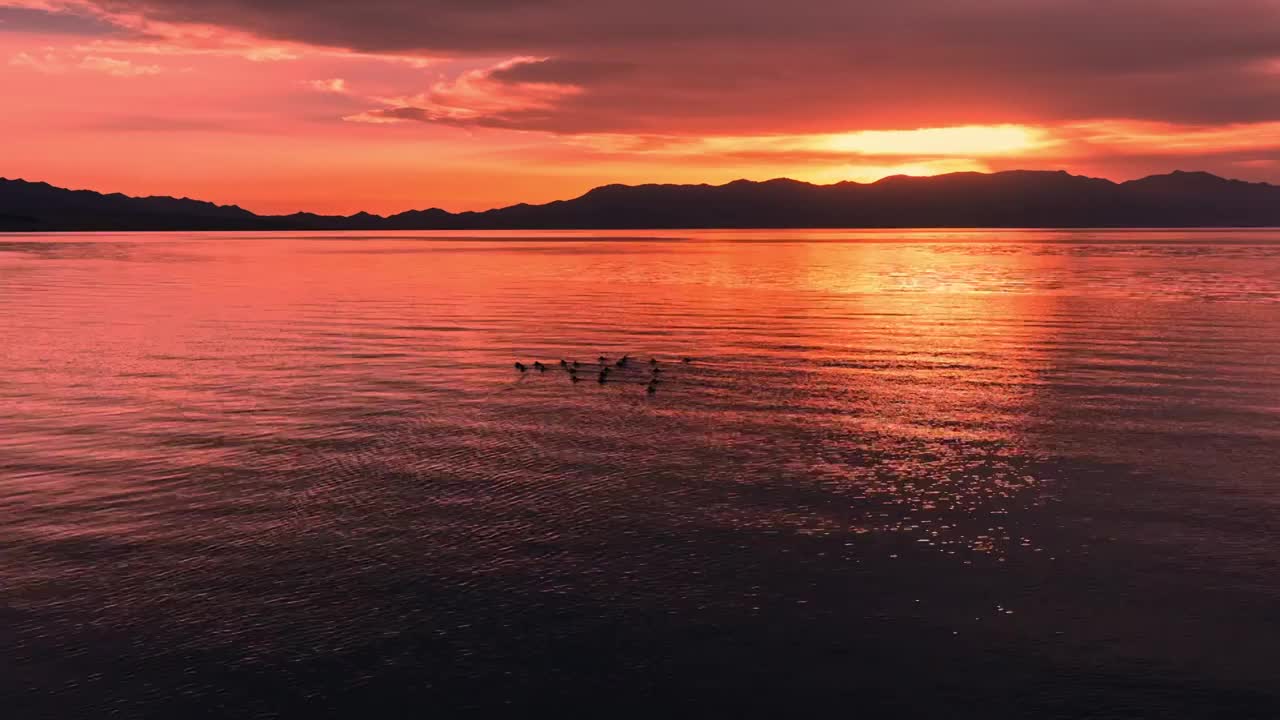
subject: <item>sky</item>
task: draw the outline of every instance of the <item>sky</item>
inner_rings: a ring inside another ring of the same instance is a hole
[[[1280,0],[392,0],[0,0],[0,176],[103,191],[195,197],[264,212],[387,213],[435,206],[455,211],[568,198],[607,183],[708,182],[785,177],[820,183],[963,171],[1055,169],[1120,180],[1183,169],[1280,184]]]

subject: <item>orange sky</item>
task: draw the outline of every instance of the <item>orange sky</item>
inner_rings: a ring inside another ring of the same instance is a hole
[[[1266,0],[1113,0],[1104,5],[1067,0],[905,0],[853,3],[843,0],[655,0],[647,4],[577,0],[368,0],[364,2],[281,0],[0,0],[0,133],[5,139],[0,175],[129,194],[172,194],[240,205],[259,212],[388,212],[436,206],[456,211],[569,197],[609,182],[718,182],[786,176],[818,183],[965,170],[1049,168],[1122,179],[1175,169],[1203,169],[1243,179],[1280,181],[1280,2]]]

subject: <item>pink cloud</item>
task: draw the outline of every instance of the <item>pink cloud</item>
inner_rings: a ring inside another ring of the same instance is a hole
[[[451,124],[501,126],[518,124],[521,118],[537,113],[555,110],[562,101],[581,92],[581,87],[564,83],[529,81],[508,81],[500,79],[501,74],[526,65],[542,62],[544,58],[516,57],[488,67],[465,71],[455,77],[438,80],[425,92],[410,96],[379,98],[384,107],[349,117],[358,122],[393,122],[407,120]]]
[[[118,77],[133,77],[158,74],[163,71],[158,65],[139,65],[127,60],[96,56],[85,56],[77,66],[82,69],[103,73]]]
[[[319,92],[323,92],[339,94],[345,94],[350,92],[345,80],[341,78],[331,78],[333,79],[316,80],[312,80],[307,83],[309,87]]]
[[[51,74],[59,74],[80,71],[99,73],[124,78],[155,75],[164,71],[160,66],[152,64],[136,64],[131,61],[95,55],[88,55],[80,57],[69,57],[53,52],[46,52],[42,54],[33,54],[26,52],[18,52],[10,58],[9,64],[13,67]]]

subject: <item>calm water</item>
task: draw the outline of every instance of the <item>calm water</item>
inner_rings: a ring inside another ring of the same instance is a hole
[[[11,717],[446,717],[502,708],[596,716],[688,714],[793,716],[820,709],[847,717],[1280,717],[1280,231],[769,233],[158,235],[0,236],[0,698]],[[593,370],[599,354],[636,360],[600,385]],[[650,356],[665,370],[656,394],[645,393]],[[558,359],[582,361],[584,382],[573,384]],[[546,374],[515,372],[515,360],[549,363]]]

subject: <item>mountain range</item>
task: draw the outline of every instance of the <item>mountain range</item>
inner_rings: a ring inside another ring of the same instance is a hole
[[[1011,171],[988,174],[958,173],[928,177],[892,176],[873,183],[810,184],[784,178],[760,182],[740,180],[721,185],[606,185],[575,198],[538,205],[521,204],[479,212],[452,213],[436,208],[409,211],[385,217],[366,213],[343,216],[298,213],[290,215],[259,215],[238,207],[173,197],[138,197],[59,188],[46,183],[0,178],[0,231],[311,230],[619,229],[701,228],[1080,227],[1173,227],[1280,226],[1280,186],[1225,179],[1208,173],[1179,171],[1120,183],[1054,171]]]

